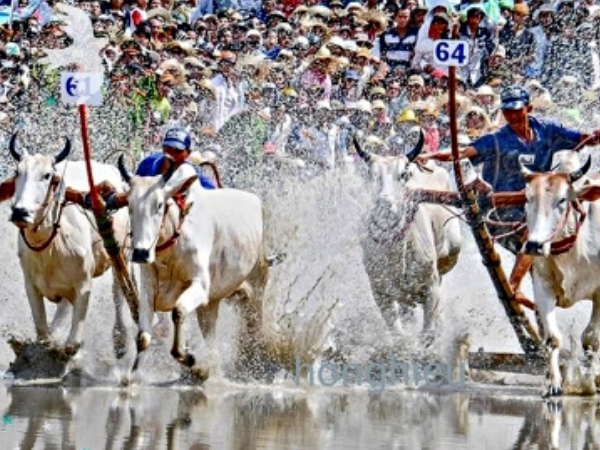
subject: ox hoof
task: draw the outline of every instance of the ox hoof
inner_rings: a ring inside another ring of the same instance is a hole
[[[191,354],[190,353],[186,353],[183,357],[178,358],[179,362],[187,367],[192,367],[195,365],[196,361],[195,357]]]
[[[139,333],[136,343],[137,347],[138,354],[145,350],[150,346],[151,340],[152,339],[150,333],[146,332]]]
[[[560,387],[551,387],[544,395],[543,397],[545,398],[562,396],[563,392],[562,388]]]
[[[190,353],[186,353],[182,355],[179,351],[175,350],[171,350],[171,355],[181,364],[189,368],[192,368],[196,363],[196,358]]]
[[[74,344],[69,344],[65,346],[64,350],[64,354],[68,357],[71,358],[75,356],[79,351],[81,349],[82,345],[81,343],[72,343]]]
[[[190,370],[190,374],[191,378],[195,380],[200,382],[204,382],[209,378],[210,374],[210,373],[209,369],[205,368],[197,367],[192,367]]]

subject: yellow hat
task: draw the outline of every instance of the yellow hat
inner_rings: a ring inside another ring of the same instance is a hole
[[[356,58],[361,57],[369,58],[371,55],[370,50],[364,47],[361,47],[356,54]]]
[[[298,95],[297,91],[294,89],[290,87],[284,88],[281,92],[282,95],[292,97],[297,97]]]
[[[419,123],[419,121],[414,111],[410,109],[405,109],[398,115],[396,119],[396,123],[411,122]]]

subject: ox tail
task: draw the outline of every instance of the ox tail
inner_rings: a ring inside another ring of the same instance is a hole
[[[285,253],[276,253],[271,255],[267,256],[267,261],[268,265],[270,268],[278,265],[285,261],[287,254]]]

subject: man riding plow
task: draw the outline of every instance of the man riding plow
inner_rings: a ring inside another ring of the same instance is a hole
[[[558,366],[558,354],[562,341],[556,318],[555,307],[569,307],[581,299],[592,299],[594,304],[591,320],[582,338],[583,349],[596,356],[599,349],[600,323],[600,294],[592,274],[600,268],[595,237],[600,228],[596,218],[600,211],[596,203],[583,203],[600,199],[600,185],[594,184],[594,179],[584,177],[591,164],[591,158],[580,168],[576,152],[583,147],[600,144],[600,129],[589,135],[566,128],[554,122],[538,119],[530,114],[533,109],[528,91],[520,86],[511,86],[501,93],[501,108],[506,124],[496,132],[483,136],[458,152],[460,159],[468,159],[475,165],[482,165],[482,176],[484,183],[474,182],[480,199],[488,198],[492,192],[513,195],[511,206],[501,209],[492,209],[490,203],[482,206],[487,226],[496,241],[517,257],[509,281],[515,304],[526,306],[538,312],[545,341],[550,348],[550,384],[547,395],[560,395],[562,380]],[[531,268],[533,277],[535,304],[521,292],[521,283]],[[451,161],[453,157],[451,151],[419,156],[420,163],[429,160]],[[554,159],[559,159],[560,163],[553,168]],[[572,152],[561,151],[574,148]]]

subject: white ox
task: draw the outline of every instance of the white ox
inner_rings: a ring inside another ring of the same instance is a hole
[[[38,340],[50,343],[52,335],[67,313],[65,299],[73,306],[72,325],[65,345],[68,353],[75,354],[82,344],[84,335],[84,322],[87,312],[93,278],[101,276],[111,267],[111,261],[103,245],[102,239],[96,230],[93,216],[75,204],[63,202],[60,196],[61,186],[81,191],[89,190],[84,161],[71,162],[66,161],[72,149],[68,139],[62,151],[56,157],[17,151],[15,133],[10,142],[10,153],[17,163],[14,200],[10,219],[20,230],[18,253],[24,277],[26,291],[32,313]],[[115,330],[117,356],[121,357],[124,352],[125,331],[122,314],[123,300],[122,293],[113,277],[113,290],[117,307],[117,320]],[[122,186],[119,171],[112,166],[92,162],[93,176],[100,182],[106,181],[116,186]],[[128,216],[126,210],[113,215],[113,225],[117,241],[123,245],[127,237]],[[59,304],[51,329],[49,328],[44,304],[44,298]]]
[[[207,377],[207,368],[196,365],[196,358],[183,347],[182,324],[190,312],[196,312],[199,324],[208,346],[212,347],[220,300],[238,295],[238,306],[243,320],[241,333],[238,338],[243,352],[259,343],[262,326],[262,297],[268,274],[268,262],[265,256],[262,201],[253,194],[235,189],[206,190],[200,185],[196,171],[190,164],[184,164],[176,170],[173,162],[163,175],[146,177],[132,176],[119,158],[119,167],[123,179],[131,185],[127,196],[131,218],[132,240],[132,261],[141,265],[142,289],[139,312],[138,356],[133,369],[138,367],[141,354],[150,345],[153,313],[171,311],[174,325],[174,337],[171,355],[183,365],[193,368],[192,373],[202,378]],[[182,218],[182,210],[175,203],[174,196],[186,193],[189,213]]]
[[[406,155],[394,156],[381,156],[363,151],[356,139],[355,146],[360,157],[368,163],[372,176],[377,182],[376,202],[368,220],[368,232],[363,241],[363,259],[375,299],[389,328],[393,330],[402,313],[422,303],[424,309],[423,329],[427,343],[431,341],[439,324],[442,276],[447,273],[456,265],[461,247],[461,235],[459,222],[449,208],[439,205],[423,203],[416,205],[410,203],[406,195],[410,189],[418,188],[431,190],[452,191],[452,185],[447,171],[431,162],[424,168],[419,169],[416,165],[411,163],[421,151],[424,138],[422,132],[415,148]]]
[[[560,395],[562,391],[562,379],[559,366],[559,353],[563,338],[557,323],[556,308],[569,308],[582,299],[592,300],[592,315],[581,339],[583,349],[590,358],[597,358],[600,340],[600,283],[597,278],[600,271],[600,204],[592,202],[600,197],[600,175],[584,176],[591,166],[591,158],[580,168],[576,152],[568,151],[557,154],[561,172],[534,173],[522,167],[522,172],[526,179],[526,209],[528,238],[524,248],[525,253],[535,256],[532,268],[534,299],[538,310],[546,344],[549,350],[549,386],[546,395]]]

